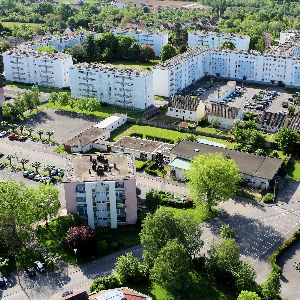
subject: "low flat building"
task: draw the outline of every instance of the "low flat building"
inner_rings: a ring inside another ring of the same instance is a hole
[[[93,126],[95,127],[105,129],[112,131],[118,128],[127,122],[127,115],[123,114],[115,114],[111,116],[106,118],[102,121]]]
[[[70,87],[72,96],[78,98],[82,96],[87,98],[94,97],[101,102],[104,102],[113,105],[130,108],[139,109],[145,109],[153,105],[154,105],[153,82],[153,75],[152,71],[146,70],[139,70],[109,66],[109,65],[81,63],[75,65],[70,68]]]
[[[217,103],[212,103],[208,105],[207,112],[208,122],[212,124],[216,121],[221,124],[219,126],[227,130],[231,129],[233,127],[234,123],[238,121],[243,119],[243,110],[223,104]]]
[[[108,226],[115,228],[120,225],[131,224],[135,224],[137,220],[137,208],[136,185],[134,157],[130,154],[126,153],[112,153],[110,154],[88,155],[78,155],[74,156],[68,166],[64,182],[63,182],[65,194],[66,206],[68,213],[78,214],[82,221],[93,228],[100,226]]]
[[[189,170],[190,166],[190,161],[195,157],[202,154],[211,153],[221,153],[226,157],[233,159],[236,163],[241,173],[243,181],[250,186],[267,190],[269,188],[270,184],[276,177],[280,168],[283,163],[282,159],[266,157],[228,149],[202,144],[195,142],[184,140],[177,145],[171,150],[170,155],[171,162],[170,164],[171,172],[176,179],[181,180],[185,180],[185,172]]]
[[[166,115],[171,117],[178,118],[184,121],[190,121],[195,122],[201,118],[205,116],[205,106],[204,102],[199,99],[198,97],[186,96],[177,95],[173,95],[168,105],[168,110]]]
[[[133,154],[136,159],[149,160],[155,160],[155,156],[158,151],[162,153],[166,162],[169,162],[170,152],[174,145],[166,143],[135,137],[125,136],[120,139],[111,145],[111,152],[120,152],[129,153]]]

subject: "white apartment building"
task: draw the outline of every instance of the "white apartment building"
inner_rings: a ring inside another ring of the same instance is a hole
[[[82,44],[86,37],[92,33],[86,32],[79,32],[81,33],[68,34],[59,36],[57,35],[44,36],[41,38],[37,40],[21,44],[19,48],[26,49],[36,49],[42,46],[51,46],[55,47],[57,51],[63,51],[67,48],[69,48],[75,45],[76,44]]]
[[[132,155],[127,153],[114,153],[112,154],[88,155],[75,155],[68,166],[66,177],[63,183],[65,192],[66,208],[69,213],[77,214],[84,223],[94,228],[98,226],[109,226],[116,229],[119,225],[135,224],[137,220],[137,208],[136,185],[134,159]]]
[[[138,30],[133,31],[133,30],[120,29],[116,29],[112,32],[116,35],[127,35],[136,38],[137,42],[142,45],[148,45],[152,47],[157,57],[161,55],[160,54],[162,47],[168,43],[168,32],[164,31],[165,32],[149,32]]]
[[[61,88],[68,87],[70,83],[69,78],[69,69],[73,64],[72,57],[69,55],[61,53],[43,53],[32,50],[18,49],[11,49],[3,53],[4,72],[6,80],[16,82],[34,84],[41,86]]]
[[[190,48],[198,46],[207,46],[211,48],[217,48],[221,45],[220,44],[226,41],[228,41],[232,42],[235,46],[237,50],[244,50],[248,51],[249,49],[250,42],[250,38],[249,36],[230,33],[206,32],[208,31],[189,31],[188,34],[188,45]]]
[[[254,51],[249,52],[225,49],[214,49],[203,46],[199,46],[191,49],[184,53],[176,56],[158,65],[154,70],[154,94],[169,97],[207,75],[220,77],[237,80],[243,80],[253,82],[269,84],[276,84],[281,83],[290,87],[300,87],[300,59],[296,57],[270,54],[264,54]]]
[[[138,70],[114,67],[108,65],[83,63],[72,66],[70,70],[70,85],[72,96],[78,98],[82,96],[85,97],[96,97],[99,101],[118,106],[140,109],[145,109],[154,104],[153,83],[153,75],[152,71],[146,70]]]

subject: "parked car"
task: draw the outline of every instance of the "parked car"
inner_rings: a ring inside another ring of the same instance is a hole
[[[5,164],[1,162],[0,163],[0,170],[4,169],[5,168]]]
[[[19,141],[23,142],[27,140],[27,136],[21,136],[18,138],[18,142]]]
[[[45,266],[45,264],[40,261],[36,261],[35,260],[34,265],[38,272],[43,273],[46,271]]]
[[[35,173],[31,171],[28,176],[28,179],[32,179],[37,175]]]
[[[0,152],[0,157],[1,159],[4,155],[4,154]]]
[[[31,172],[32,174],[32,171],[27,171],[29,170],[23,172],[23,177],[26,178],[28,177]]]
[[[7,279],[0,273],[0,287],[5,287],[7,283]]]
[[[62,295],[62,297],[66,297],[73,294],[73,291],[71,290],[67,291],[65,291]]]
[[[27,266],[29,267],[25,267],[25,272],[27,273],[28,277],[32,277],[36,276],[36,272],[33,266]]]
[[[8,136],[9,140],[18,140],[19,139],[19,135],[15,134],[11,134]]]
[[[0,138],[2,138],[6,136],[7,136],[7,132],[5,131],[1,131],[0,134]]]
[[[34,176],[33,180],[36,181],[40,181],[42,178],[43,177],[39,174],[38,174]]]

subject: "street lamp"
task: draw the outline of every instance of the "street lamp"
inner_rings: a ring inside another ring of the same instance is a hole
[[[76,261],[76,266],[77,264],[77,254],[76,256],[77,252],[77,250],[78,249],[74,248],[75,257]]]

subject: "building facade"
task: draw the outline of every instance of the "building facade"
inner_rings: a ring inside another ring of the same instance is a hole
[[[72,96],[78,98],[82,96],[87,98],[94,97],[100,101],[113,105],[124,107],[139,109],[145,109],[154,104],[153,83],[153,73],[148,70],[137,70],[113,67],[107,65],[82,63],[72,66],[70,70],[70,86]]]
[[[100,226],[109,226],[116,229],[119,225],[131,224],[135,224],[137,220],[137,208],[136,185],[134,159],[131,154],[121,153],[115,154],[102,154],[97,156],[85,155],[77,155],[69,165],[66,178],[64,182],[64,187],[67,211],[70,213],[78,214],[82,221],[93,228]]]
[[[150,32],[138,30],[132,31],[134,30],[130,30],[116,29],[112,32],[116,35],[127,35],[135,38],[139,44],[144,45],[148,45],[152,47],[157,57],[161,55],[160,54],[162,47],[168,43],[168,32],[164,31],[165,32]]]
[[[230,33],[206,32],[208,31],[189,31],[188,34],[188,45],[190,48],[198,46],[207,46],[211,48],[218,48],[224,42],[229,41],[227,42],[232,42],[237,50],[243,50],[248,51],[249,49],[250,41],[250,37],[245,35],[241,35]]]
[[[199,46],[188,50],[188,51],[159,64],[154,70],[154,94],[162,96],[169,97],[182,90],[205,76],[213,76],[230,79],[244,81],[255,82],[263,84],[279,84],[291,87],[300,87],[300,59],[294,56],[290,56],[273,54],[262,54],[256,51],[247,52],[227,49],[214,49],[203,46]]]
[[[11,49],[3,53],[4,72],[6,80],[15,82],[35,84],[40,86],[62,88],[70,86],[69,73],[69,69],[73,64],[72,57],[69,55],[61,53],[51,53],[39,52],[32,50]]]

